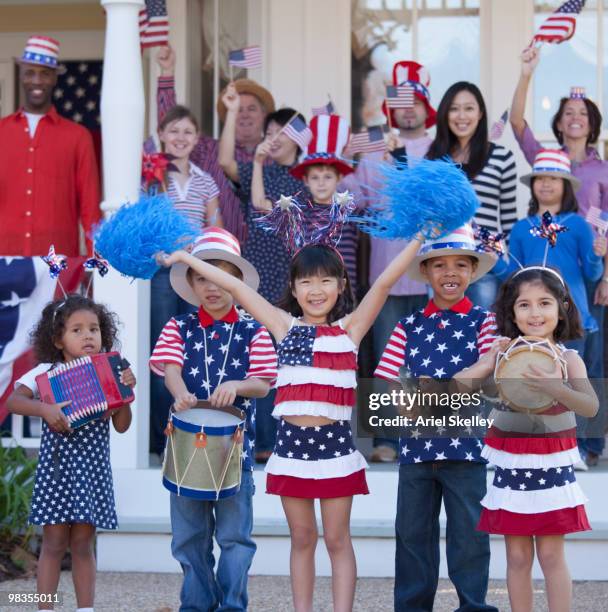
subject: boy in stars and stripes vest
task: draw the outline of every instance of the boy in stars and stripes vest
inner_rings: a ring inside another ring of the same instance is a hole
[[[255,398],[266,396],[277,374],[277,357],[267,329],[242,311],[237,311],[230,294],[181,263],[171,267],[170,279],[173,289],[186,301],[199,307],[198,312],[172,318],[164,327],[150,359],[150,366],[153,372],[165,377],[165,383],[174,399],[174,409],[178,411],[192,408],[198,399],[209,399],[215,407],[233,405],[247,413],[243,453],[243,471],[240,489],[236,494],[216,501],[200,500],[171,493],[172,554],[182,565],[184,580],[180,596],[182,609],[206,611],[220,607],[233,610],[247,610],[247,575],[256,547],[251,537],[253,519],[252,498],[254,490],[251,453],[255,439]],[[240,246],[235,237],[225,230],[211,227],[195,243],[192,254],[221,268],[257,289],[259,278],[255,268],[240,256]],[[216,574],[212,552],[214,535],[221,551]]]
[[[458,593],[461,609],[495,612],[496,608],[485,603],[490,553],[488,536],[476,530],[481,510],[480,501],[486,492],[486,467],[480,453],[482,446],[481,440],[468,437],[423,437],[415,426],[409,426],[400,440],[400,463],[396,526],[395,611],[432,610],[439,572],[439,516],[443,497],[447,518],[446,548],[448,572]],[[468,286],[491,269],[495,260],[489,253],[477,253],[472,228],[467,224],[446,237],[425,242],[407,272],[410,278],[430,284],[434,294],[425,307],[400,320],[391,334],[374,375],[398,383],[400,369],[406,367],[414,378],[428,377],[438,380],[449,380],[457,372],[473,364],[491,346],[496,330],[493,314],[473,305],[465,295]]]

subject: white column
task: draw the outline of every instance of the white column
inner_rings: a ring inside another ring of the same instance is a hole
[[[101,103],[101,117],[103,152],[104,201],[101,208],[109,216],[126,202],[135,202],[138,198],[141,176],[141,162],[145,109],[142,67],[139,39],[138,14],[144,4],[143,0],[101,0],[107,18]],[[136,399],[133,405],[133,424],[126,434],[112,434],[112,463],[115,468],[139,468],[148,466],[149,396],[149,376],[147,364],[149,353],[149,282],[135,281],[121,277],[114,269],[104,278],[96,282],[95,299],[105,304],[118,315],[123,325],[120,332],[121,352],[131,363],[137,378]]]

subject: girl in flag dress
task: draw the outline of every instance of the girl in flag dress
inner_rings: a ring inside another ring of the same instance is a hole
[[[72,295],[46,305],[32,335],[35,354],[41,363],[18,380],[14,391],[7,401],[7,407],[12,413],[43,418],[39,458],[29,520],[32,525],[42,525],[42,545],[37,571],[37,590],[40,595],[56,594],[62,561],[68,546],[71,552],[73,578],[79,612],[92,612],[95,588],[95,563],[94,547],[96,528],[117,529],[117,523],[110,460],[110,438],[109,419],[96,419],[72,431],[61,408],[68,403],[45,404],[40,399],[35,377],[63,364],[84,356],[112,350],[117,341],[117,323],[114,314],[86,297]],[[118,433],[126,432],[131,422],[131,411],[128,404],[112,414],[111,422]],[[121,373],[122,382],[133,387],[136,379],[128,368]],[[53,609],[52,603],[40,603],[39,609]]]
[[[567,367],[568,382],[557,376],[558,363],[552,373],[531,365],[521,381],[533,391],[549,394],[556,402],[549,408],[533,415],[514,411],[503,405],[489,416],[495,419],[488,433],[482,456],[496,466],[493,481],[481,503],[483,507],[478,529],[505,536],[507,559],[507,583],[512,610],[516,612],[533,610],[533,595],[531,575],[535,551],[545,578],[549,610],[570,610],[572,589],[564,548],[564,534],[590,529],[584,505],[587,500],[575,479],[574,464],[580,460],[576,437],[576,415],[593,418],[598,408],[598,399],[588,379],[584,362],[576,351],[557,344]],[[559,344],[582,334],[579,314],[566,284],[558,272],[551,268],[533,266],[516,271],[501,287],[496,304],[496,319],[499,337],[488,352],[474,365],[454,376],[462,382],[486,379],[493,373],[498,352],[504,351],[510,340],[521,335],[539,337]]]
[[[177,251],[163,261],[165,266],[180,261],[228,291],[257,320],[267,327],[277,343],[279,360],[278,390],[273,415],[280,420],[275,448],[266,468],[268,493],[280,495],[291,533],[291,551],[290,566],[295,610],[312,610],[315,572],[314,554],[318,536],[313,500],[320,499],[324,538],[331,559],[334,611],[352,610],[356,578],[356,565],[349,528],[353,495],[368,493],[365,475],[366,462],[360,452],[355,449],[350,421],[355,399],[357,352],[359,344],[381,309],[392,287],[410,265],[421,243],[415,238],[384,270],[356,309],[352,313],[353,298],[342,258],[332,246],[311,243],[297,251],[289,267],[289,284],[280,308],[276,307],[236,278],[182,251]]]

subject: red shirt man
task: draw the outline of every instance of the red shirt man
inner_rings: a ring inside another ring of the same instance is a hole
[[[91,135],[85,128],[60,116],[52,105],[53,90],[57,81],[57,60],[58,42],[44,37],[36,36],[30,38],[20,62],[20,79],[24,92],[24,106],[15,113],[0,120],[0,220],[0,254],[14,256],[34,256],[47,254],[50,245],[54,244],[56,252],[72,257],[79,255],[79,222],[83,226],[87,240],[87,251],[91,248],[88,236],[93,226],[101,217],[100,208],[99,177]]]

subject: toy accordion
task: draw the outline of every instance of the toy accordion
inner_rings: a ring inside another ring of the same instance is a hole
[[[72,400],[71,404],[61,408],[72,428],[77,428],[93,420],[104,417],[114,410],[134,400],[134,395],[131,388],[121,383],[119,375],[131,365],[116,352],[110,352],[82,357],[60,365],[52,370],[36,377],[36,381],[42,402],[52,404]]]

